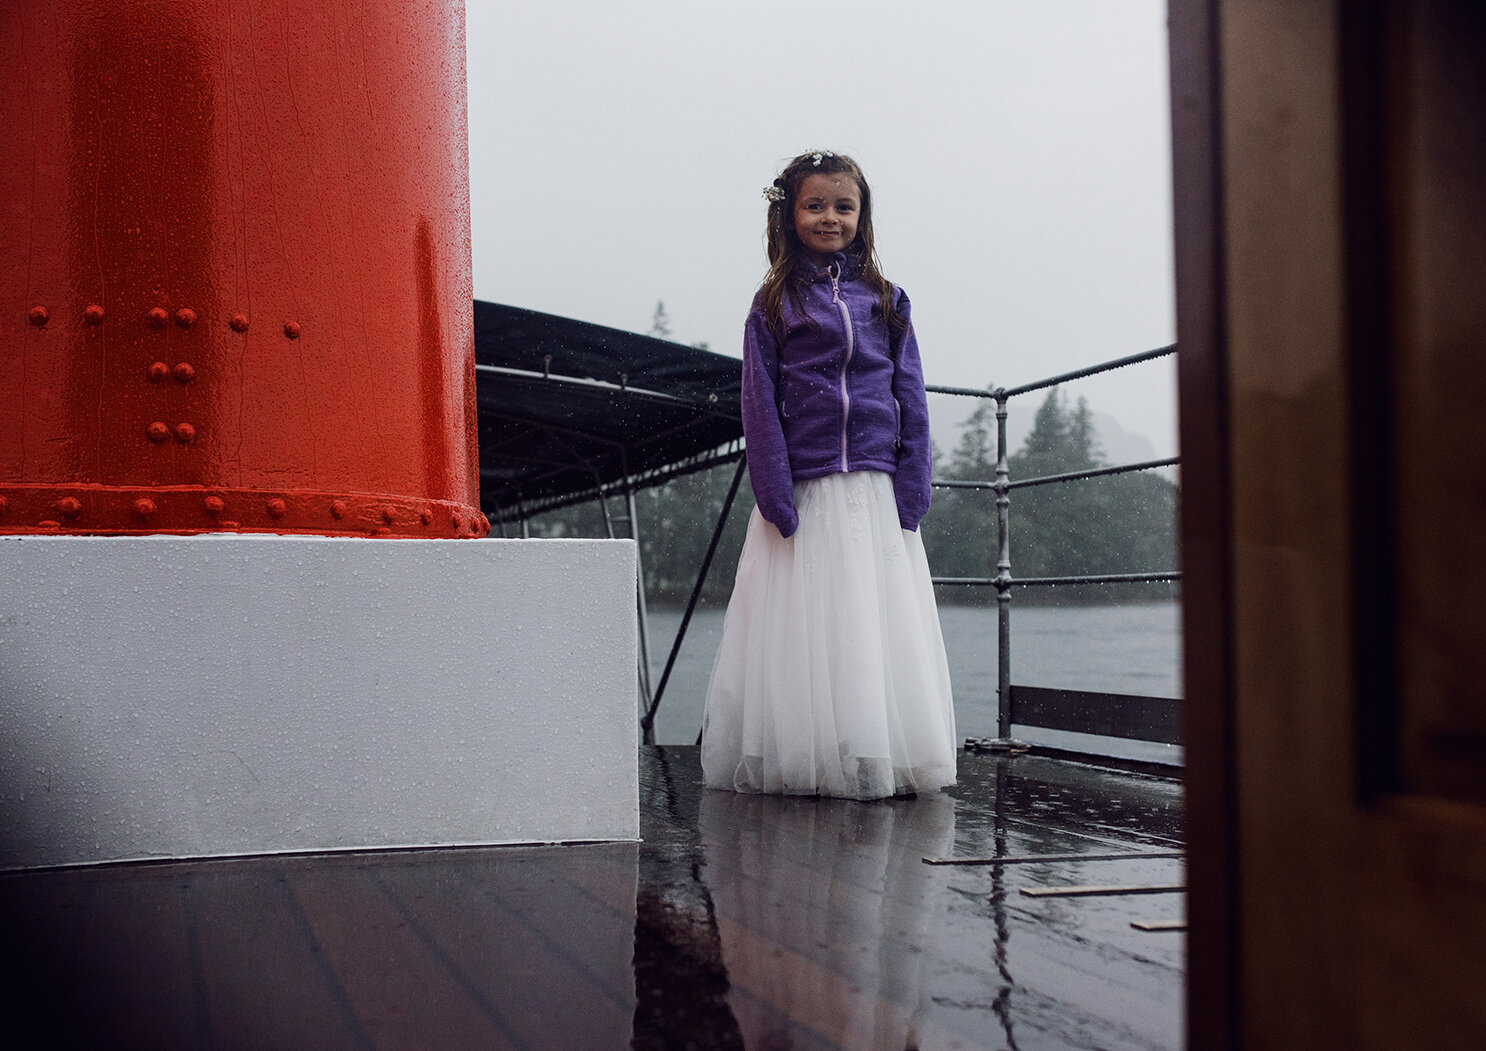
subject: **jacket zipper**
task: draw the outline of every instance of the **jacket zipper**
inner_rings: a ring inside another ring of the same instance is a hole
[[[833,263],[828,270],[832,285],[833,301],[839,308],[843,318],[846,341],[846,349],[841,365],[839,381],[842,397],[841,464],[841,472],[848,472],[848,427],[850,407],[850,399],[847,381],[847,373],[854,351],[854,333],[848,305],[840,296],[838,280],[839,268]]]

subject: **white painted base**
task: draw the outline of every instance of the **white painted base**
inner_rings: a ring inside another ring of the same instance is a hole
[[[635,559],[632,541],[376,540],[225,534],[183,537],[0,537],[0,869],[138,859],[417,846],[638,839]]]

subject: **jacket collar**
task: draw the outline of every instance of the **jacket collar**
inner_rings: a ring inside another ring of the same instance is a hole
[[[836,267],[838,280],[852,280],[860,275],[862,264],[861,254],[857,252],[848,253],[836,251],[830,261],[824,264],[817,264],[807,258],[802,264],[799,271],[802,278],[808,281],[829,281],[832,266]]]

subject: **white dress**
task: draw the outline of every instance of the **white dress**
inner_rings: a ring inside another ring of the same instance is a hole
[[[822,795],[867,799],[936,789],[954,782],[957,744],[948,667],[927,563],[919,534],[899,526],[891,476],[875,470],[835,474],[794,484],[798,531],[787,540],[755,510],[750,520],[707,697],[701,756],[706,786],[738,791]]]

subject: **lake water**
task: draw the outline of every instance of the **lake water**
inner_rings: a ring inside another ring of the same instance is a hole
[[[1166,697],[1180,697],[1180,603],[1167,601],[1125,605],[1057,607],[1029,606],[1011,608],[1011,663],[1013,684]],[[960,737],[996,736],[997,616],[995,608],[944,605],[939,611],[950,667]],[[707,685],[720,636],[723,610],[708,609],[695,612],[656,717],[656,740],[663,744],[691,744],[699,731]],[[654,683],[657,687],[681,617],[680,611],[652,610],[649,617]],[[1128,753],[1131,757],[1164,760],[1147,748]],[[1019,735],[1059,744],[1044,733]],[[1181,749],[1165,749],[1176,762]]]

